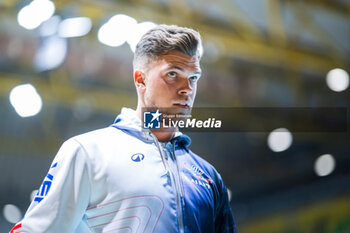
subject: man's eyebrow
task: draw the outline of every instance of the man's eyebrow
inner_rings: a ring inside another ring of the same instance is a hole
[[[180,67],[173,65],[167,68],[170,69],[177,69],[181,71],[182,71],[184,70]]]
[[[183,68],[173,65],[167,68],[170,69],[176,69],[181,71],[185,70]],[[192,75],[201,75],[202,72],[201,71],[197,71],[191,74]]]

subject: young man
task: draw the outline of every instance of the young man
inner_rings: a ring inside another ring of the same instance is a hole
[[[150,232],[167,233],[184,232],[193,233],[214,232],[219,233],[236,232],[226,189],[220,176],[211,165],[189,150],[190,138],[172,129],[166,131],[142,130],[141,121],[144,107],[168,108],[180,113],[192,107],[196,94],[197,82],[201,73],[199,62],[201,57],[201,36],[194,30],[175,26],[159,25],[144,35],[137,46],[134,57],[134,81],[138,96],[138,103],[136,111],[124,107],[112,126],[71,138],[63,144],[55,158],[47,175],[24,217],[11,232],[42,233],[56,232],[61,233],[130,232]]]

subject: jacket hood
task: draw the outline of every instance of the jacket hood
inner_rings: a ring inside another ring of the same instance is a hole
[[[114,122],[111,126],[121,130],[125,132],[146,142],[153,142],[152,132],[148,129],[143,129],[142,127],[142,123],[138,116],[137,115],[135,110],[128,108],[122,108],[120,113],[117,117]],[[181,147],[185,147],[187,148],[191,143],[191,139],[186,135],[185,135],[178,131],[179,132],[176,132],[174,137],[170,140],[170,144],[171,143],[175,142],[176,145]]]

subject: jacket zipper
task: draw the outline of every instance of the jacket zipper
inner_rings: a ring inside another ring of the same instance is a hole
[[[178,182],[180,187],[181,198],[182,200],[182,204],[185,205],[184,198],[183,188],[181,180],[180,172],[179,167],[177,160],[177,158],[175,152],[175,141],[173,141],[172,144],[172,150],[174,158],[174,159],[176,166],[178,178]]]
[[[174,160],[176,166],[177,176],[176,174],[178,185],[175,186],[177,187],[175,188],[180,189],[180,197],[178,194],[177,202],[178,200],[179,212],[179,224],[180,232],[183,233],[184,231],[183,217],[182,208],[185,204],[184,200],[183,187],[181,181],[179,169],[177,159],[175,153],[175,141],[173,141],[172,144],[172,149]]]
[[[163,165],[165,170],[168,171],[168,169],[165,163],[164,156],[162,152],[161,145],[160,147],[159,142],[158,140],[150,131],[149,133],[152,137],[157,147],[161,157]]]
[[[173,145],[174,161],[176,164],[176,168],[177,176],[175,176],[173,169],[171,169],[168,162],[167,150],[165,147],[165,152],[166,163],[164,160],[163,149],[158,140],[153,134],[151,134],[160,153],[161,158],[166,171],[169,171],[171,178],[175,185],[176,196],[177,208],[178,217],[179,231],[180,233],[184,233],[183,215],[182,210],[182,204],[184,204],[184,200],[182,186],[180,179],[179,170],[176,159],[174,146],[175,146],[174,142]],[[180,193],[179,191],[180,188]]]

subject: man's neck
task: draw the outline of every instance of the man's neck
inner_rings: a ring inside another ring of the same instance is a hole
[[[158,131],[160,130],[156,131],[152,130],[150,131],[155,135],[159,142],[167,142],[169,141],[174,137],[175,133],[175,129],[172,131]]]

